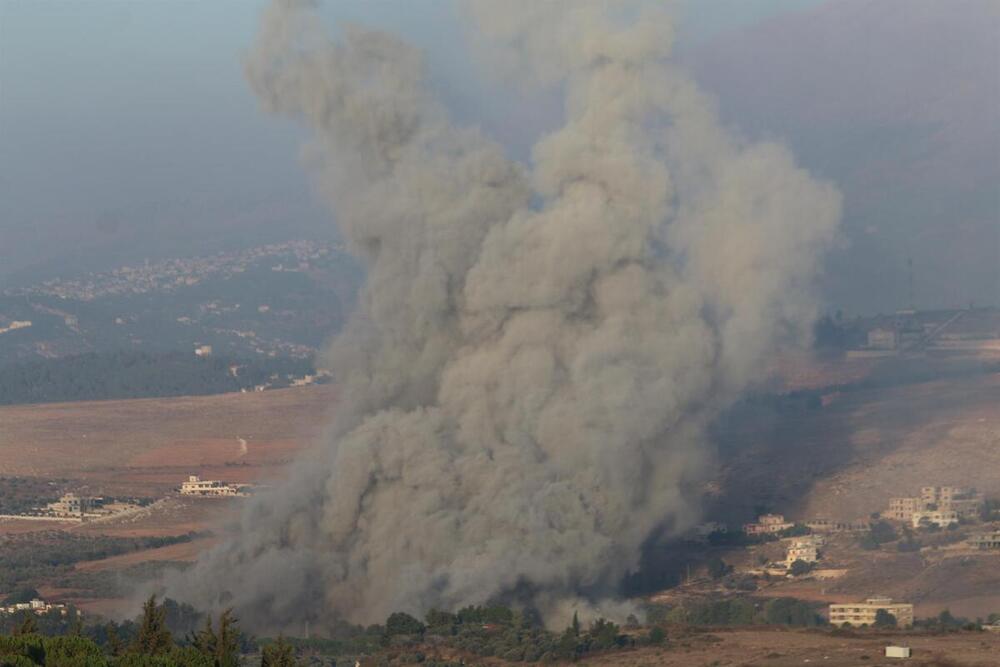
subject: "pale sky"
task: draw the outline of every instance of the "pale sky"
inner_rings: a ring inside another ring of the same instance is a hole
[[[0,0],[0,286],[116,266],[152,257],[189,255],[298,237],[334,237],[332,215],[316,202],[297,155],[306,135],[288,121],[263,114],[243,77],[241,58],[253,39],[264,0]],[[1000,296],[1000,231],[990,237],[990,224],[1000,230],[1000,200],[981,185],[1000,172],[1000,156],[984,154],[997,146],[1000,58],[988,64],[989,42],[1000,43],[996,12],[983,0],[676,0],[678,49],[705,90],[718,96],[724,119],[742,135],[788,142],[806,168],[836,180],[845,193],[844,245],[830,255],[823,290],[828,307],[864,312],[895,309],[906,296],[906,260],[914,257],[924,306],[994,303]],[[561,108],[555,95],[528,98],[488,75],[466,47],[456,0],[328,0],[321,6],[333,32],[340,21],[356,22],[396,33],[425,51],[433,87],[460,124],[479,126],[521,160],[538,137],[558,125]]]
[[[263,2],[256,0],[172,0],[80,2],[73,0],[0,0],[0,279],[41,259],[52,259],[67,251],[81,261],[108,233],[128,237],[132,246],[159,245],[167,227],[181,228],[177,236],[212,232],[212,225],[247,219],[262,224],[276,216],[292,220],[291,230],[326,226],[325,213],[313,202],[296,156],[301,137],[289,124],[261,113],[242,76],[240,57],[252,39]],[[483,82],[468,58],[455,58],[456,44],[461,44],[461,28],[450,0],[341,0],[323,5],[332,25],[344,19],[392,30],[425,49],[437,85],[460,121],[480,123],[518,156],[532,142],[531,134],[545,128],[545,108],[535,118],[504,106],[505,96]],[[681,42],[691,43],[809,2],[801,0],[692,0],[682,4]]]

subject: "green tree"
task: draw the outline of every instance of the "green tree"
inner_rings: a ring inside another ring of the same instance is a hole
[[[109,654],[114,657],[120,656],[125,652],[125,647],[118,633],[117,628],[114,623],[109,622],[105,627],[106,646]]]
[[[651,644],[658,645],[663,643],[666,639],[666,632],[662,627],[656,626],[651,629],[649,633],[649,641]]]
[[[262,655],[261,667],[297,667],[297,663],[293,646],[285,639],[283,635],[279,635],[278,640],[263,647]]]
[[[18,627],[15,631],[15,635],[31,635],[38,634],[39,630],[35,616],[31,611],[25,611],[23,615],[22,620]]]
[[[812,570],[813,568],[812,564],[800,559],[796,559],[789,568],[789,573],[793,576],[800,576],[806,574]]]
[[[399,635],[415,635],[422,634],[426,627],[418,620],[412,616],[403,612],[395,612],[389,616],[386,622],[386,634],[390,636]]]
[[[192,641],[192,645],[197,651],[211,660],[215,667],[235,667],[239,664],[240,644],[241,633],[238,628],[238,621],[234,615],[232,609],[227,609],[220,615],[218,631],[214,630],[211,618],[207,617],[203,628],[196,633]]]
[[[164,609],[158,604],[154,593],[143,605],[143,612],[136,639],[132,647],[132,652],[148,656],[168,653],[173,647],[172,635],[166,626]]]
[[[571,627],[572,631],[574,637],[578,637],[580,633],[580,624],[577,611],[574,611]]]
[[[884,628],[893,628],[897,627],[897,621],[896,617],[885,609],[877,609],[874,624],[875,627]]]
[[[885,521],[879,521],[872,524],[869,531],[869,534],[874,542],[879,545],[896,540],[897,538],[897,533],[891,524]]]
[[[220,616],[215,655],[215,663],[217,667],[237,667],[239,663],[241,633],[238,627],[238,621],[231,608],[224,611]]]
[[[74,615],[68,630],[68,634],[71,636],[82,636],[83,632],[83,628],[82,615],[78,613],[74,614]]]
[[[206,616],[203,628],[199,630],[190,638],[190,642],[193,648],[203,655],[214,658],[218,641],[218,637],[215,633],[211,616]]]

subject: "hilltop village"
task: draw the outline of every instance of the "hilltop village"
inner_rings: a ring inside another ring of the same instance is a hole
[[[701,524],[687,535],[688,544],[703,544],[704,566],[691,568],[679,586],[652,597],[654,601],[683,607],[693,602],[749,594],[772,597],[786,595],[809,599],[843,599],[845,591],[857,589],[857,580],[863,580],[869,595],[862,599],[831,602],[821,611],[829,623],[841,626],[913,626],[915,619],[914,600],[896,600],[878,590],[880,586],[899,588],[891,573],[877,573],[870,560],[885,560],[875,552],[921,555],[925,568],[932,568],[950,560],[965,562],[971,554],[994,553],[1000,557],[1000,503],[972,489],[947,486],[924,486],[911,496],[887,498],[884,508],[850,522],[817,517],[789,518],[776,512],[761,515],[754,521],[735,528],[716,522]]]

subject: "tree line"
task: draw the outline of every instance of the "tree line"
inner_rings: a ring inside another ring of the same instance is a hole
[[[200,357],[188,352],[172,351],[158,352],[118,351],[103,353],[93,353],[0,366],[0,405],[219,394],[253,389],[262,384],[276,389],[289,386],[292,378],[316,373],[313,358],[269,357],[243,359],[211,356]]]

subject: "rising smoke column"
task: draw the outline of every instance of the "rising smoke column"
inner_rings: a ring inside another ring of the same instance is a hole
[[[515,590],[552,615],[576,599],[607,600],[638,560],[641,544],[655,529],[681,530],[697,519],[697,490],[713,459],[705,428],[758,374],[775,345],[804,340],[815,311],[809,293],[820,253],[833,237],[840,210],[838,193],[797,168],[787,152],[776,144],[743,145],[720,130],[710,104],[669,60],[670,22],[654,8],[597,2],[485,2],[467,5],[471,19],[502,61],[566,91],[566,123],[536,144],[530,166],[515,165],[477,131],[455,127],[426,90],[419,53],[389,35],[353,27],[331,43],[306,5],[285,1],[267,9],[247,73],[267,109],[299,119],[315,133],[305,158],[351,249],[369,265],[360,309],[328,355],[347,398],[327,441],[305,456],[286,483],[252,502],[235,537],[203,558],[170,592],[205,607],[235,606],[250,627],[286,628],[322,614],[370,624],[399,609],[413,613],[479,603]]]

